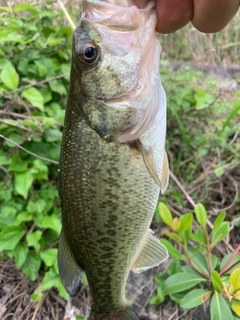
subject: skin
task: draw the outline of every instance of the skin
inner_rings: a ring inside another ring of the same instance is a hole
[[[156,0],[156,6],[158,18],[156,29],[157,32],[162,33],[171,33],[183,27],[191,21],[194,27],[200,31],[206,33],[214,33],[219,31],[226,27],[237,12],[240,4],[240,0]],[[148,0],[136,0],[135,3],[140,7],[144,8]]]

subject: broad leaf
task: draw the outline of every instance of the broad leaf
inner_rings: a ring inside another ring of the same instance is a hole
[[[236,268],[231,274],[229,279],[229,283],[231,286],[232,284],[234,288],[234,292],[238,291],[239,289],[240,291],[240,268]]]
[[[17,88],[19,83],[19,76],[15,69],[11,64],[7,64],[3,69],[0,76],[1,77],[1,81],[10,89],[13,90]]]
[[[239,302],[235,301],[233,301],[231,305],[232,308],[235,313],[240,317],[240,300]]]
[[[179,233],[181,233],[187,230],[191,227],[192,223],[193,217],[192,213],[188,213],[180,217],[181,225],[179,229],[178,230]]]
[[[15,248],[13,252],[14,258],[15,263],[18,268],[20,268],[26,260],[28,252],[29,251],[27,245],[23,242],[19,242],[17,246]]]
[[[40,268],[41,264],[41,260],[39,256],[37,254],[33,253],[29,252],[31,253],[28,253],[27,258],[23,265],[22,266],[21,270],[22,268],[23,273],[27,275],[31,281],[35,281],[36,280],[38,276],[38,272]]]
[[[221,225],[225,218],[226,214],[226,212],[221,212],[217,217],[214,222],[213,226],[212,233],[216,231]]]
[[[183,258],[179,251],[167,240],[165,239],[161,239],[160,241],[167,249],[169,254],[173,257],[179,260],[183,260]]]
[[[28,192],[31,186],[34,179],[34,178],[31,172],[29,171],[24,171],[26,172],[22,172],[18,173],[16,172],[14,173],[15,179],[14,183],[15,185],[15,190],[16,190],[18,194],[22,195],[24,198],[25,199],[27,198]]]
[[[202,227],[204,228],[206,227],[207,219],[207,215],[205,207],[200,203],[199,203],[195,206],[194,210],[197,220]]]
[[[166,225],[171,226],[173,220],[172,215],[170,211],[166,205],[163,203],[161,201],[158,205],[159,214],[163,221]]]
[[[194,308],[202,304],[207,301],[210,297],[212,292],[207,290],[208,289],[195,289],[186,294],[181,301],[180,306],[183,309],[189,309]]]
[[[4,228],[0,235],[0,252],[4,250],[14,250],[17,245],[25,233],[24,229],[20,226],[9,226],[5,228]]]
[[[211,245],[212,248],[219,242],[223,240],[229,233],[230,223],[225,221],[224,223],[223,221],[219,228],[215,230],[212,234],[211,241],[212,242]]]
[[[41,259],[44,261],[45,265],[49,267],[53,265],[54,265],[55,261],[56,263],[57,257],[57,249],[53,248],[51,248],[44,251],[41,251],[40,254]]]
[[[233,320],[232,312],[231,311],[226,301],[222,296],[217,293],[215,293],[212,298],[211,300],[210,307],[211,320]]]
[[[214,270],[211,275],[211,278],[212,284],[216,292],[217,291],[219,293],[223,292],[222,291],[223,286],[221,278],[218,272]]]
[[[165,295],[170,294],[181,292],[193,287],[198,284],[202,282],[206,282],[207,280],[201,276],[197,276],[191,273],[185,273],[181,272],[173,275],[166,279],[166,280],[163,287],[163,292]]]
[[[42,232],[39,230],[37,230],[33,232],[28,234],[26,238],[28,246],[30,247],[30,246],[34,247],[37,252],[39,251],[40,247],[39,240],[40,240],[42,236]]]
[[[27,100],[34,106],[39,109],[39,110],[44,111],[44,99],[40,91],[37,89],[33,87],[29,88],[28,88],[24,90],[23,89],[21,96]]]

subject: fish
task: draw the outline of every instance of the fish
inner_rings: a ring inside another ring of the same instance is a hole
[[[62,226],[58,251],[58,267],[61,280],[70,297],[76,295],[81,287],[82,271],[86,274],[90,291],[92,303],[89,320],[133,320],[140,319],[131,305],[126,302],[125,287],[130,271],[141,272],[158,265],[168,257],[167,250],[154,235],[150,227],[160,193],[167,189],[169,173],[167,156],[165,150],[166,122],[166,96],[159,75],[160,46],[155,33],[156,17],[154,1],[150,1],[145,8],[139,8],[128,0],[123,1],[121,5],[114,0],[107,2],[96,0],[84,0],[82,15],[73,35],[71,74],[65,118],[59,165],[59,183],[58,187],[62,213]]]

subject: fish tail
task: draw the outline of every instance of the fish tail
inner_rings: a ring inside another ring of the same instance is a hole
[[[125,309],[122,309],[117,311],[109,312],[109,314],[98,314],[93,311],[92,311],[90,315],[89,320],[140,320],[139,316],[136,314],[131,306],[126,306]]]

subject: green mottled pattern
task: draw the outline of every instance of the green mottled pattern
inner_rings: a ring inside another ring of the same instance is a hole
[[[140,152],[126,144],[108,143],[89,127],[84,119],[75,111],[73,99],[69,99],[65,123],[60,164],[60,193],[62,205],[62,211],[63,227],[70,247],[78,263],[86,273],[93,300],[93,310],[97,313],[108,313],[109,311],[118,310],[125,305],[124,292],[126,281],[133,261],[145,234],[149,227],[156,205],[159,193],[159,189],[150,176],[145,166]]]

